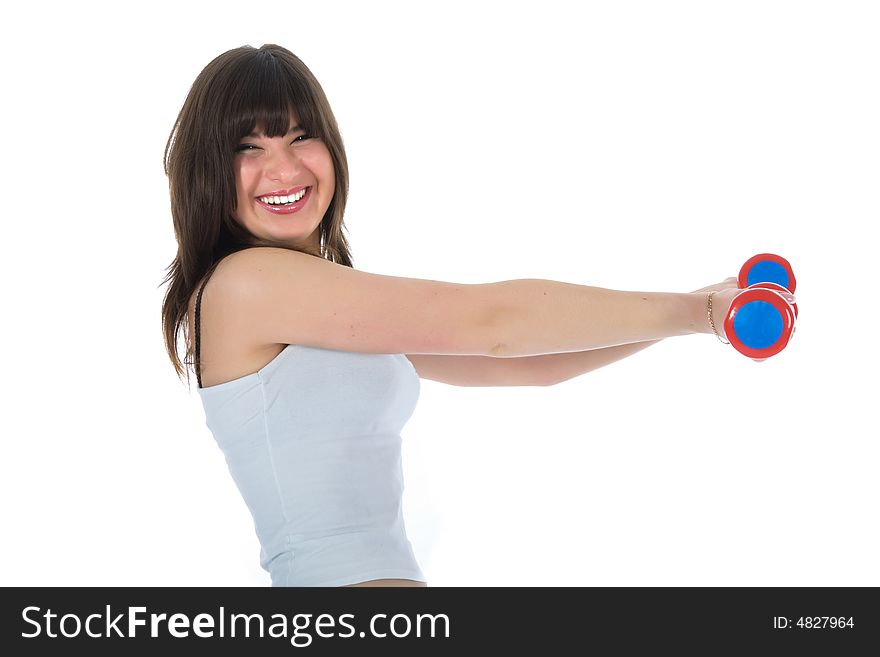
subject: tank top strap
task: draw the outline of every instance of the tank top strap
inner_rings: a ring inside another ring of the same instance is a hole
[[[198,387],[202,388],[200,370],[200,307],[202,294],[210,276],[211,271],[209,271],[201,285],[198,292],[195,305],[195,315],[194,319],[195,329],[195,368],[197,377]]]

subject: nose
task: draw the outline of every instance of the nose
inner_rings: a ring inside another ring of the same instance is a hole
[[[282,182],[295,179],[302,168],[302,164],[294,149],[278,149],[271,153],[266,161],[265,174],[267,178],[274,181]]]

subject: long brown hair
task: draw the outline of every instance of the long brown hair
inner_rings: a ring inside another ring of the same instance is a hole
[[[193,341],[187,326],[188,303],[197,285],[226,255],[253,246],[275,246],[305,252],[352,268],[352,261],[343,219],[348,193],[348,165],[343,143],[333,112],[319,82],[301,60],[285,48],[268,43],[258,49],[251,46],[237,47],[216,57],[197,76],[180,111],[165,148],[164,165],[169,184],[172,217],[178,250],[160,286],[168,283],[162,306],[162,323],[166,350],[179,377],[189,378],[189,370],[182,365],[193,365]],[[256,238],[232,217],[237,201],[233,167],[234,151],[241,139],[259,126],[269,138],[286,135],[292,113],[306,133],[323,140],[331,155],[335,173],[334,196],[320,224],[320,253],[314,253],[307,245],[297,248]],[[178,355],[178,337],[183,330],[186,350],[183,363]]]

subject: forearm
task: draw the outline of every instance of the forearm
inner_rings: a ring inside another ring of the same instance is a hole
[[[705,307],[706,299],[703,293],[668,293],[620,291],[541,279],[520,279],[494,283],[496,343],[490,355],[503,358],[585,351],[652,341],[675,336],[710,332]]]
[[[634,354],[652,345],[657,344],[661,340],[654,340],[627,344],[585,351],[554,354],[547,354],[529,357],[534,360],[534,366],[538,372],[538,380],[554,384],[569,380],[578,376],[600,368]]]

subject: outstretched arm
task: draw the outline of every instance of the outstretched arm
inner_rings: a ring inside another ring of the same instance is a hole
[[[660,341],[655,340],[627,344],[585,351],[546,354],[513,358],[496,358],[483,356],[433,355],[414,354],[407,356],[421,378],[458,386],[478,387],[501,386],[545,386],[554,385],[620,360]]]
[[[521,279],[478,284],[465,284],[371,274],[285,248],[245,248],[224,258],[211,277],[216,302],[224,308],[224,330],[238,334],[255,347],[276,344],[296,344],[362,353],[468,355],[509,358],[581,351],[711,331],[705,312],[705,295],[612,290],[543,279]],[[718,312],[724,312],[732,299],[718,297]]]
[[[651,340],[583,351],[546,354],[513,358],[496,358],[484,356],[432,355],[407,355],[421,378],[459,386],[547,386],[556,384],[605,366],[638,352],[661,341]],[[693,291],[699,293],[737,287],[737,278],[728,278],[721,282]]]

